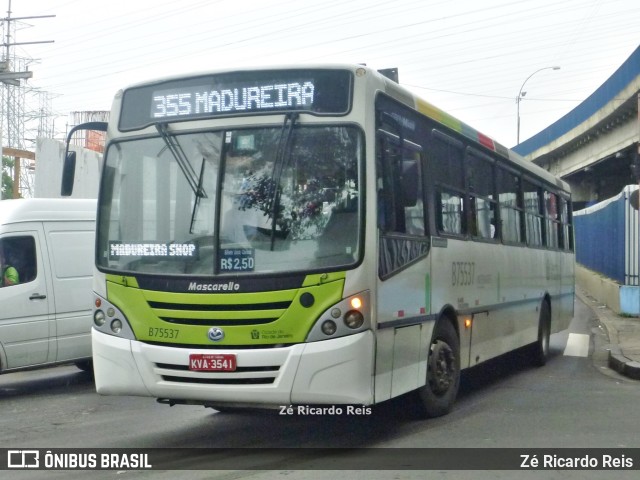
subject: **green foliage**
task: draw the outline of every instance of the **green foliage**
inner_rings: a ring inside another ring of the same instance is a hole
[[[2,192],[2,199],[13,198],[13,192],[14,184],[13,177],[14,159],[8,157],[2,156],[2,180],[1,184]]]

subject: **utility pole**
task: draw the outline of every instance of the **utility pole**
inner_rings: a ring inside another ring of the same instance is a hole
[[[2,45],[5,49],[5,54],[4,58],[0,64],[0,82],[10,85],[19,86],[21,79],[27,79],[32,77],[32,72],[28,71],[18,72],[13,72],[11,62],[11,47],[18,45],[53,43],[53,40],[32,42],[12,42],[12,22],[26,20],[30,19],[47,18],[55,17],[55,15],[16,17],[11,18],[11,0],[8,0],[8,9],[6,18],[2,19],[7,25],[6,30],[5,41]]]
[[[0,61],[0,87],[1,91],[0,118],[0,146],[5,146],[13,152],[19,154],[15,158],[14,174],[19,175],[21,159],[33,159],[33,153],[26,151],[24,130],[25,116],[24,108],[25,90],[23,81],[32,78],[33,74],[26,66],[24,59],[18,59],[13,52],[13,47],[19,45],[53,43],[53,41],[15,42],[15,23],[26,20],[55,17],[55,15],[12,17],[11,0],[8,0],[7,16],[2,19],[4,33]],[[21,185],[20,178],[14,185],[14,196],[18,194]],[[0,189],[0,200],[2,194]]]

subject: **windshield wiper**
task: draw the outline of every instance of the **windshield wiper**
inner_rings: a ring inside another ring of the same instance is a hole
[[[166,123],[157,123],[156,127],[167,147],[172,154],[186,179],[189,185],[196,196],[196,205],[199,198],[208,198],[202,186],[202,175],[204,171],[204,158],[200,174],[200,176],[197,175],[193,167],[187,158],[185,153],[173,134],[170,132]]]
[[[203,157],[197,186],[196,195],[192,212],[189,234],[193,234],[193,228],[194,226],[196,213],[199,206],[200,200],[202,198],[206,198],[203,188],[203,182],[205,166],[206,162],[204,157]]]
[[[173,134],[170,132],[166,123],[158,123],[156,127],[167,147],[175,159],[182,172],[195,195],[195,199],[191,217],[189,233],[193,234],[193,230],[196,214],[201,198],[208,198],[203,187],[203,181],[205,165],[205,159],[203,157],[199,176],[197,175],[193,167],[187,158],[181,146]]]
[[[274,187],[272,195],[271,204],[272,225],[271,232],[271,243],[270,250],[274,250],[276,234],[276,225],[277,215],[280,208],[280,182],[285,166],[285,162],[289,149],[294,125],[298,116],[297,112],[286,113],[280,136],[273,169],[272,178]]]

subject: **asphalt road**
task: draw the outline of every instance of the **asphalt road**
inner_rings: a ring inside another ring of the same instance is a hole
[[[69,366],[0,375],[0,445],[4,448],[64,448],[127,449],[192,447],[213,449],[234,448],[332,448],[341,449],[366,447],[393,448],[640,448],[640,382],[623,377],[607,368],[604,333],[592,311],[576,300],[576,314],[569,330],[552,336],[552,357],[545,367],[535,369],[517,352],[466,372],[455,409],[449,416],[427,420],[416,419],[402,399],[388,402],[371,410],[347,415],[312,415],[297,411],[292,415],[279,411],[263,412],[222,413],[196,406],[164,406],[149,398],[99,396],[94,391],[91,376]],[[211,469],[209,454],[182,459],[172,450],[167,450],[166,471],[133,471],[119,470],[84,472],[0,471],[1,478],[168,478],[252,478],[335,478],[336,473],[326,472],[339,464],[340,457],[321,452],[301,458],[283,449],[284,459],[248,459],[237,453],[238,468],[245,468],[254,460],[256,470],[213,471],[172,469]],[[514,478],[514,473],[520,478],[636,478],[631,471],[588,472],[576,470],[532,471],[459,471],[453,476],[442,470],[421,471],[396,469],[392,471],[349,471],[346,478]]]

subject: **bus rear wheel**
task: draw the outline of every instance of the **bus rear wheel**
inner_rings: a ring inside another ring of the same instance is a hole
[[[457,334],[450,321],[444,319],[437,324],[434,332],[427,361],[427,383],[417,391],[424,415],[428,417],[435,417],[445,415],[451,410],[458,392],[460,380],[460,346]]]
[[[544,300],[541,305],[539,317],[538,335],[538,339],[535,343],[531,345],[531,356],[533,365],[538,366],[544,366],[549,358],[550,352],[551,309],[548,301]]]

